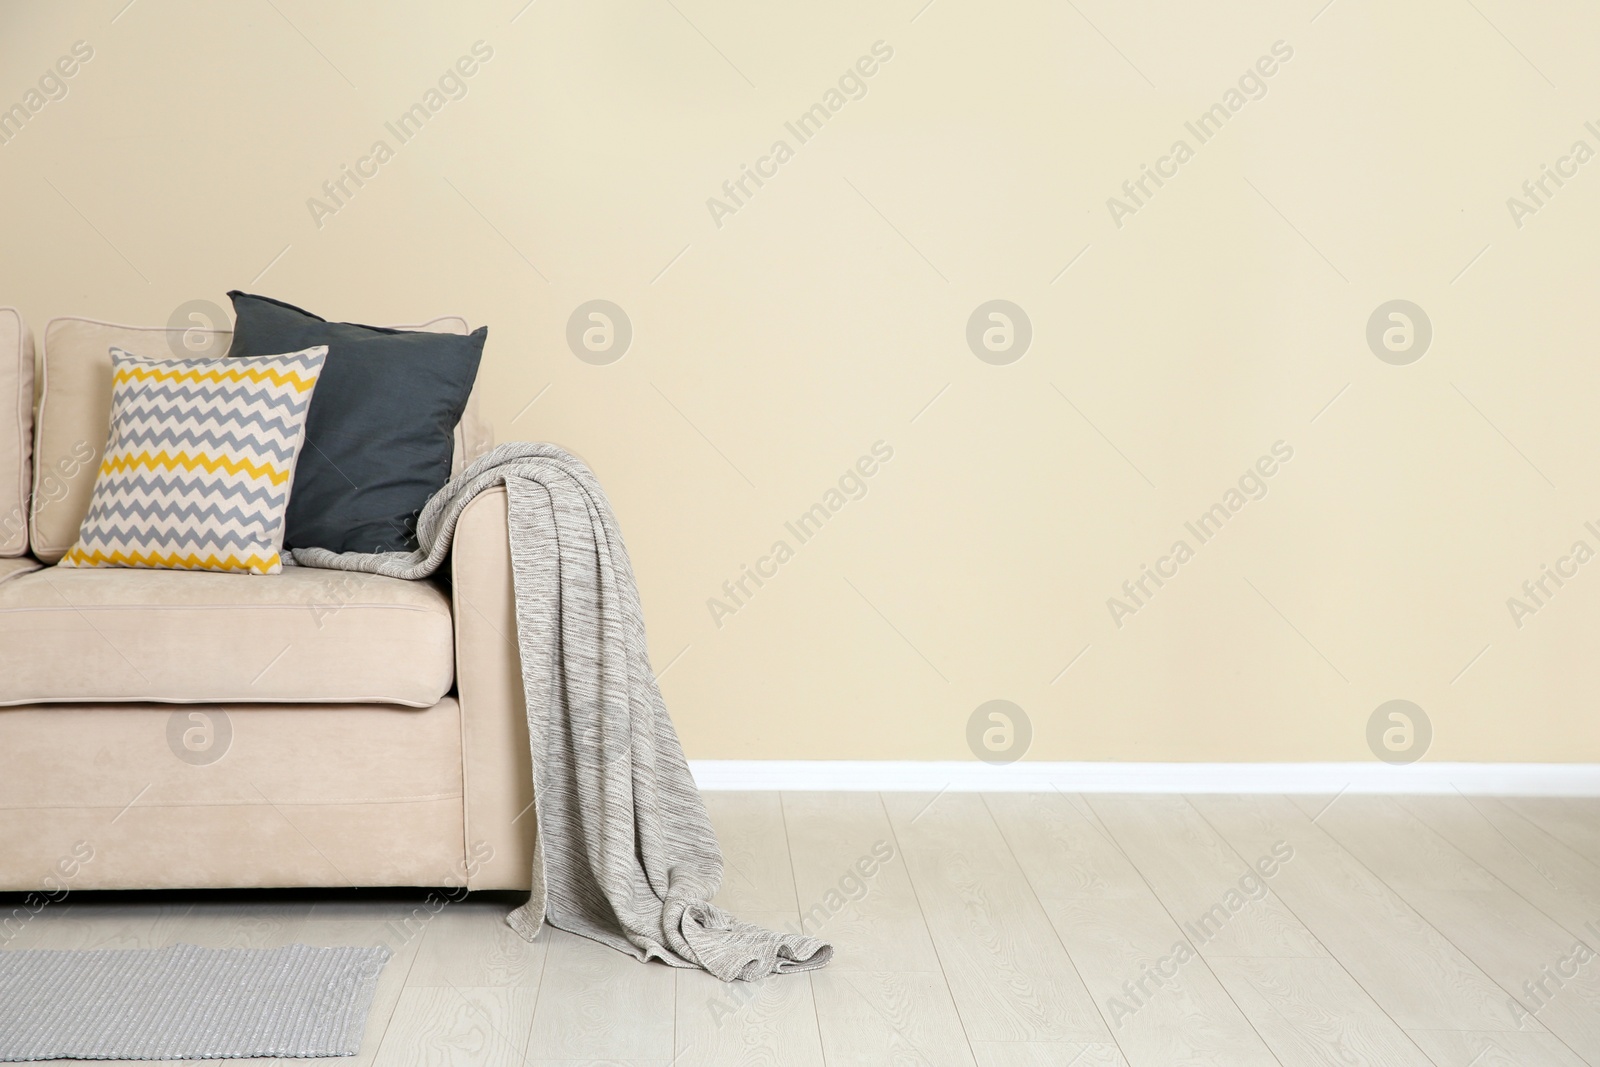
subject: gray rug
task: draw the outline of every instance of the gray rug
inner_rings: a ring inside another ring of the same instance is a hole
[[[357,1054],[380,972],[390,956],[388,948],[314,947],[295,945],[272,949],[209,949],[181,944],[160,949],[64,951],[30,950],[0,952],[0,1062],[58,1059],[199,1059],[253,1057],[319,1057]]]

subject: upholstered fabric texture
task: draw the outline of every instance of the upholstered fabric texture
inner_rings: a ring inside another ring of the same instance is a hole
[[[421,707],[435,703],[450,690],[454,678],[450,601],[434,584],[367,575],[337,575],[293,566],[271,577],[127,568],[97,569],[55,567],[0,580],[0,705],[72,701],[269,702],[379,702]]]
[[[0,308],[0,557],[22,556],[28,548],[28,505],[31,476],[30,464],[33,420],[34,351],[32,337],[19,312],[12,308]]]
[[[61,317],[50,320],[42,331],[42,382],[34,440],[33,495],[30,536],[31,553],[45,563],[56,563],[74,543],[88,508],[110,418],[112,370],[109,349],[117,347],[147,358],[161,360],[224,355],[231,344],[232,330],[119,325],[80,317]],[[477,410],[475,389],[454,435],[453,474],[492,446],[492,434]],[[467,334],[466,320],[452,316],[394,328],[436,333]],[[10,424],[0,420],[0,433]]]
[[[470,884],[473,889],[527,889],[536,846],[525,816],[534,803],[533,777],[519,649],[516,640],[515,588],[510,576],[507,495],[503,487],[484,491],[460,512],[451,549],[449,586],[455,630],[457,698],[461,705],[465,803],[469,842],[491,842],[494,853],[483,859]]]
[[[328,351],[323,345],[292,353],[243,359],[149,360],[113,348],[112,423],[90,506],[76,543],[60,563],[68,567],[130,567],[278,574],[287,511],[309,407]]]
[[[219,888],[291,886],[445,886],[463,878],[468,845],[463,836],[461,720],[456,700],[447,696],[425,710],[365,704],[77,704],[0,708],[0,891],[60,889]],[[58,865],[85,841],[93,847],[92,859],[64,872]],[[238,585],[271,584],[232,576],[217,576]],[[526,835],[533,818],[530,814],[515,825]],[[476,852],[503,850],[497,838]],[[520,888],[528,888],[529,868],[523,867]]]
[[[0,584],[39,569],[40,565],[36,561],[26,558],[0,558]]]

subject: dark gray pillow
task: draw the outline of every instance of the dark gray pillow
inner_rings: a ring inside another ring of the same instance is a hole
[[[476,378],[487,331],[483,326],[469,335],[441,334],[327,321],[299,308],[264,297],[230,291],[236,319],[229,357],[273,355],[325,344],[329,349],[307,419],[306,439],[296,467],[286,519],[285,548],[321,547],[334,551],[396,551],[416,549],[415,520],[427,500],[449,480],[455,431]]]

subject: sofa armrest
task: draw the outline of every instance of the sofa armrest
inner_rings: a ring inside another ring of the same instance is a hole
[[[462,415],[454,431],[451,477],[458,475],[473,462],[492,449],[495,443],[492,424],[481,414],[479,395],[482,386],[481,381],[474,385]]]
[[[508,530],[507,494],[502,486],[479,494],[460,514],[455,531],[451,564],[457,683],[462,724],[463,796],[469,889],[529,889],[535,852],[536,819],[533,809],[532,769],[517,635]]]
[[[33,337],[18,311],[14,308],[0,307],[0,557],[21,557],[28,552],[30,505],[33,479],[32,456],[35,363]]]

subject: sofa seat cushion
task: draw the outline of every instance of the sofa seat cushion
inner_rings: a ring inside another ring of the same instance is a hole
[[[17,558],[6,558],[0,557],[0,584],[39,569],[40,565],[35,561],[25,557]]]
[[[450,599],[435,584],[360,573],[293,567],[271,576],[131,569],[81,570],[47,567],[0,583],[0,705],[53,702],[140,701],[171,703],[384,703],[426,708],[438,702],[452,687],[454,668]]]

